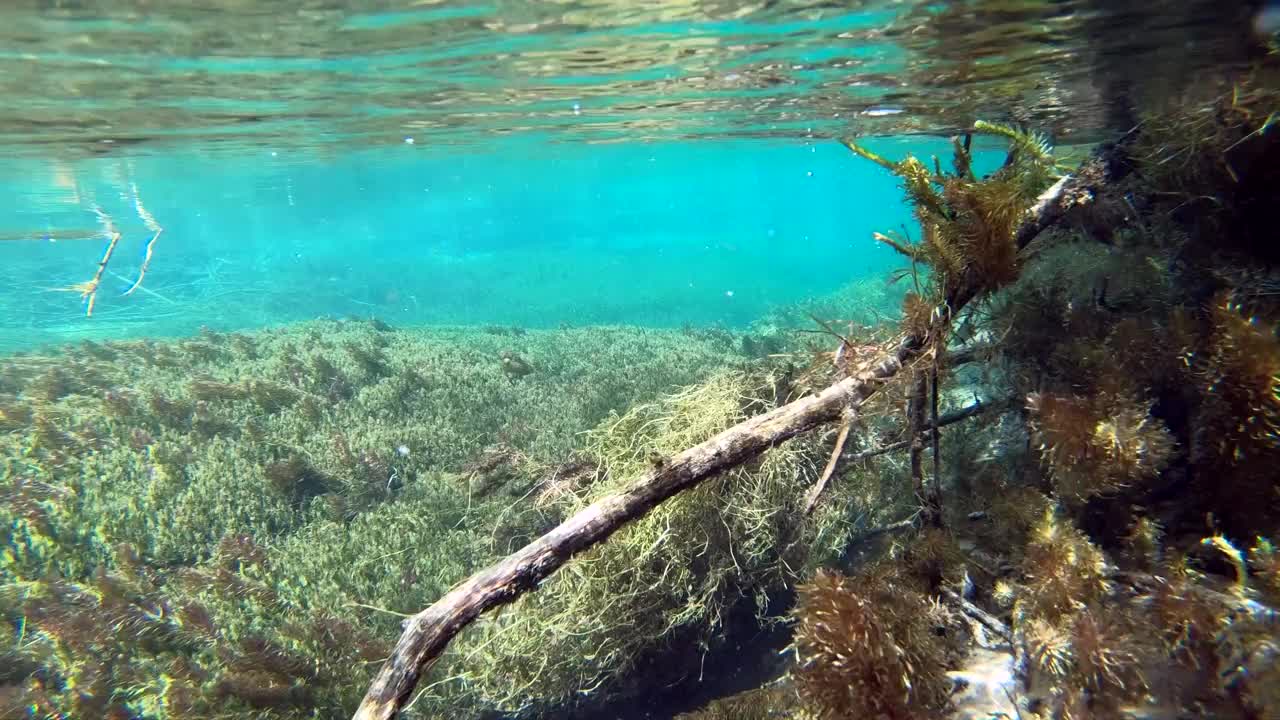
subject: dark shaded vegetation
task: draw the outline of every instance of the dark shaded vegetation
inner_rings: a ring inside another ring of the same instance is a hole
[[[1274,539],[1280,531],[1280,302],[1273,214],[1280,201],[1275,162],[1280,144],[1272,126],[1280,104],[1275,63],[1264,62],[1247,73],[1217,84],[1197,84],[1173,106],[1144,107],[1140,125],[1105,152],[1121,178],[1015,255],[998,196],[965,184],[964,143],[957,141],[956,171],[945,175],[916,159],[891,162],[852,148],[902,176],[922,226],[919,241],[881,237],[929,273],[910,272],[918,286],[903,308],[904,331],[927,326],[926,310],[945,305],[959,283],[976,288],[977,301],[952,326],[959,335],[990,339],[991,351],[977,376],[965,368],[945,376],[949,382],[975,382],[1026,399],[1020,410],[949,436],[942,475],[925,478],[941,487],[943,528],[906,536],[888,571],[913,583],[886,592],[884,563],[855,569],[856,581],[820,574],[799,592],[793,696],[778,705],[826,718],[915,717],[983,711],[962,692],[952,700],[935,688],[942,669],[965,670],[964,661],[937,659],[936,637],[900,623],[929,616],[916,593],[939,597],[942,615],[976,617],[985,610],[1008,630],[1006,674],[991,686],[1009,694],[1009,706],[984,708],[1029,717],[1118,717],[1165,708],[1217,717],[1273,717],[1279,712]],[[1012,135],[1014,154],[1035,149]],[[921,566],[911,560],[921,550],[934,560]],[[975,203],[956,202],[957,188]]]

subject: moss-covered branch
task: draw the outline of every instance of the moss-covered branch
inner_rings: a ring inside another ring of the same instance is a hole
[[[453,637],[484,611],[510,602],[540,583],[577,554],[601,542],[630,521],[639,518],[661,502],[718,473],[735,466],[807,430],[837,418],[848,407],[858,407],[920,352],[919,340],[907,337],[870,368],[831,386],[818,395],[806,397],[749,420],[719,434],[709,440],[665,460],[623,492],[604,497],[573,516],[548,533],[452,590],[435,604],[411,618],[392,655],[383,666],[354,716],[361,720],[393,718],[409,698],[425,668],[441,654]]]
[[[508,604],[543,581],[577,554],[600,543],[629,522],[640,517],[665,500],[814,427],[839,418],[848,409],[855,409],[925,350],[926,338],[946,329],[950,319],[983,288],[959,283],[948,294],[947,312],[936,313],[925,334],[910,334],[884,352],[879,360],[822,391],[743,422],[683,452],[662,460],[650,472],[621,492],[600,499],[533,542],[464,582],[430,607],[410,618],[392,656],[385,662],[354,715],[357,720],[383,720],[395,717],[410,697],[422,673],[442,653],[454,636],[488,609]],[[1059,200],[1068,193],[1073,205],[1088,201],[1095,188],[1088,184],[1107,181],[1113,173],[1087,172],[1080,182],[1068,177],[1043,196],[1015,233],[1017,247],[1023,247],[1049,224],[1039,214],[1052,211],[1060,219],[1064,204]],[[1084,167],[1111,167],[1106,157],[1094,157]]]

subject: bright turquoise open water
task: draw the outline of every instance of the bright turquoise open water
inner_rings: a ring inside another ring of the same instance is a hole
[[[944,139],[982,119],[1027,123],[1067,144],[1099,139],[1116,130],[1114,99],[1129,91],[1139,67],[1144,88],[1174,87],[1190,65],[1230,62],[1255,9],[1194,1],[1164,8],[1080,0],[1060,3],[748,2],[373,2],[209,2],[162,5],[136,0],[97,3],[17,2],[0,7],[0,147],[0,352],[89,338],[187,334],[199,328],[247,328],[321,316],[375,316],[395,324],[578,325],[596,323],[745,326],[770,309],[885,273],[900,263],[870,235],[911,223],[893,178],[851,155],[835,141],[853,135],[894,156],[950,152]],[[100,284],[92,318],[71,286],[92,279],[108,236],[100,211],[123,235]],[[150,236],[146,212],[163,228],[143,285],[128,298]]]
[[[831,141],[740,141],[619,145],[543,145],[516,138],[485,148],[448,149],[408,143],[328,157],[266,147],[211,156],[188,150],[129,158],[101,157],[54,163],[23,160],[6,175],[0,210],[5,225],[28,236],[2,244],[0,342],[12,349],[39,343],[136,334],[152,336],[260,326],[323,316],[374,316],[394,324],[494,324],[553,328],[559,324],[746,325],[776,306],[831,292],[858,279],[884,276],[901,262],[870,234],[911,223],[895,179]],[[91,318],[77,294],[54,290],[90,279],[106,245],[94,205],[111,217],[122,236],[102,282]],[[142,287],[128,297],[121,294],[136,280],[152,232],[140,217],[135,200],[163,227]],[[83,238],[59,236],[81,227]]]

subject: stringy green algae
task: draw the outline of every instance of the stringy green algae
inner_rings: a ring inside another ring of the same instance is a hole
[[[746,360],[729,333],[605,328],[522,332],[515,329],[399,331],[364,322],[318,322],[260,334],[207,334],[183,342],[82,344],[57,357],[19,356],[4,362],[0,386],[0,457],[4,457],[0,610],[9,628],[0,655],[14,672],[0,676],[0,700],[9,710],[22,706],[88,718],[116,710],[156,717],[299,717],[319,708],[351,707],[400,628],[398,617],[363,606],[405,613],[425,607],[456,581],[558,519],[555,508],[516,503],[542,472],[565,459],[580,443],[576,436],[613,412]],[[507,484],[481,497],[461,471],[494,446],[515,458]],[[502,353],[516,353],[535,370],[519,379],[503,372]]]
[[[760,351],[782,349],[784,336],[743,338],[721,330],[664,331],[608,328],[524,332],[516,329],[395,331],[377,323],[325,321],[256,334],[205,334],[182,342],[81,343],[59,356],[13,356],[0,374],[0,456],[4,456],[0,612],[10,628],[0,646],[0,708],[85,717],[122,713],[153,718],[296,717],[350,712],[399,633],[401,616],[429,605],[460,579],[548,529],[588,502],[635,479],[659,456],[678,451],[775,404],[780,371]],[[802,526],[796,505],[824,459],[812,440],[794,441],[663,506],[566,568],[511,609],[484,619],[461,637],[429,675],[411,717],[492,708],[532,711],[604,690],[626,690],[641,658],[676,642],[705,648],[741,597],[763,598],[842,546],[853,526],[843,501],[858,485],[839,490],[814,521]],[[504,354],[534,368],[530,374],[504,372]]]

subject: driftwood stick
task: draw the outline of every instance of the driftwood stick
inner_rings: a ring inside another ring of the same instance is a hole
[[[939,364],[944,367],[951,368],[977,360],[981,356],[996,348],[994,343],[979,342],[970,344],[964,347],[950,351],[943,355]]]
[[[945,427],[992,410],[1005,408],[1013,403],[1009,400],[1002,400],[991,403],[986,403],[978,401],[971,405],[942,415],[937,422],[937,427]],[[843,461],[857,461],[893,452],[907,448],[911,443],[910,438],[884,445],[880,447],[855,453],[844,457]],[[932,431],[933,426],[922,429]]]
[[[927,392],[926,372],[917,369],[911,380],[907,406],[910,474],[915,498],[923,510],[924,525],[935,526],[938,520],[929,497],[929,491],[925,484],[923,458],[925,447],[925,439],[924,432],[927,428],[925,416],[925,404]]]
[[[1007,643],[1012,643],[1012,633],[1008,626],[998,618],[973,604],[953,590],[948,588],[943,588],[941,593],[949,600],[959,607],[964,614],[977,622],[998,636]]]
[[[921,342],[907,337],[873,367],[832,385],[818,395],[809,396],[750,419],[668,459],[623,491],[600,499],[528,545],[457,586],[430,607],[409,619],[393,652],[378,673],[354,716],[358,720],[390,720],[407,702],[424,670],[441,654],[451,639],[484,611],[510,602],[539,584],[573,556],[601,542],[631,520],[639,518],[662,501],[807,430],[840,417],[848,409],[849,414],[920,353]]]
[[[851,548],[874,539],[882,535],[907,529],[912,529],[918,526],[915,518],[909,518],[881,526],[871,528],[851,539],[847,544],[846,548]]]
[[[841,426],[831,455],[818,482],[814,485],[806,495],[804,506],[804,514],[808,516],[816,506],[818,499],[833,475],[839,463],[850,432],[853,424],[853,417],[845,419]]]
[[[928,489],[930,506],[936,514],[933,518],[936,525],[941,525],[942,517],[942,497],[940,459],[939,391],[938,384],[939,380],[938,365],[936,359],[930,371],[929,383],[930,391],[930,437],[932,453],[932,480]]]
[[[440,654],[454,636],[486,610],[510,602],[537,585],[575,555],[603,541],[629,521],[639,518],[659,503],[705,479],[744,462],[775,445],[854,410],[922,352],[925,337],[908,337],[887,352],[879,363],[822,391],[748,420],[696,446],[670,458],[622,492],[602,498],[530,544],[460,584],[428,608],[409,619],[395,649],[379,671],[354,716],[355,720],[391,720],[409,699],[422,673]],[[1064,179],[1043,195],[1015,236],[1019,248],[1024,247],[1044,228],[1061,218],[1069,208],[1089,201],[1104,184],[1123,173],[1110,154],[1121,155],[1112,147],[1104,148],[1081,167],[1080,180]],[[945,316],[951,317],[976,295],[976,288],[961,286],[946,299]]]
[[[1001,400],[994,403],[985,403],[980,400],[975,400],[974,404],[940,416],[935,422],[921,431],[935,431],[939,428],[944,427],[987,412],[993,409],[1002,409],[1012,405],[1012,400]],[[887,444],[880,447],[846,455],[842,453],[836,461],[837,465],[849,462],[854,462],[904,449],[913,443],[908,439]],[[830,478],[836,470],[830,460],[822,477],[807,494],[804,509],[806,515],[811,514],[829,483]],[[841,448],[845,444],[838,439],[837,446]]]

